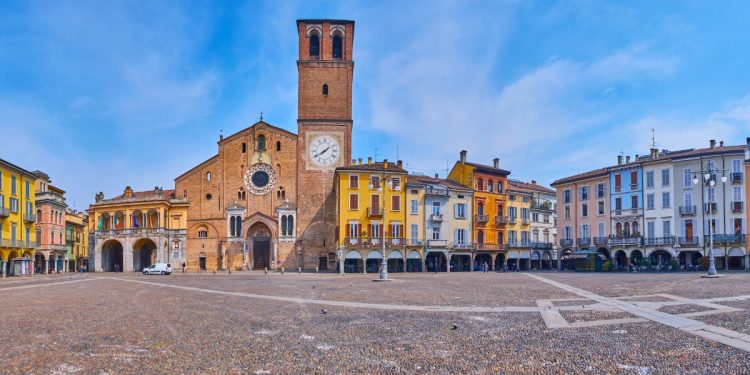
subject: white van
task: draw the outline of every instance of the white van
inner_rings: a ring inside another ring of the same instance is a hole
[[[158,274],[164,275],[168,275],[172,273],[172,269],[170,264],[166,263],[157,263],[143,269],[143,274],[147,275]]]

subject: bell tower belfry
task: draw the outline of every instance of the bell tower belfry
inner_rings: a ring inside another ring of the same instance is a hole
[[[296,249],[306,268],[319,267],[323,269],[335,266],[335,259],[329,255],[335,251],[336,199],[333,187],[335,168],[347,165],[351,157],[352,111],[353,51],[354,21],[318,19],[297,20],[299,42],[298,71],[298,99],[297,218]]]

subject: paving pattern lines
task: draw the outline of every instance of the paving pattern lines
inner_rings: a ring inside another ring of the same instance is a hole
[[[62,285],[82,282],[103,279],[102,277],[87,278],[84,276],[77,276],[77,279],[70,279],[62,281],[54,280],[56,281],[41,280],[37,283],[19,285],[0,288],[0,292],[12,290],[29,289],[29,288],[44,287]]]
[[[736,348],[750,353],[750,336],[723,328],[706,324],[686,317],[658,311],[649,306],[638,305],[621,299],[606,297],[533,274],[525,274],[530,277],[569,292],[594,301],[605,306],[609,306],[634,315],[639,318],[651,321],[681,330],[687,333]],[[557,311],[551,310],[541,314],[550,328],[566,328],[571,327]]]

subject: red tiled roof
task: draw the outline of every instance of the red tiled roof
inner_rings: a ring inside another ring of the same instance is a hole
[[[477,169],[481,172],[486,173],[497,175],[506,176],[510,175],[511,173],[510,171],[498,168],[495,168],[492,166],[481,164],[469,162],[465,162],[466,165],[468,165],[472,166]]]
[[[428,176],[420,175],[409,175],[409,180],[412,180],[423,183],[427,183],[438,184],[443,185],[451,189],[458,190],[462,190],[471,191],[472,189],[452,180],[432,177]]]
[[[508,181],[509,185],[519,188],[531,191],[535,191],[547,193],[551,194],[555,194],[555,190],[548,188],[544,186],[533,183],[529,183],[518,181]]]
[[[378,172],[386,171],[394,173],[407,173],[407,171],[401,167],[398,166],[397,163],[387,162],[387,170],[384,166],[385,162],[375,162],[371,163],[366,163],[359,165],[354,165],[344,166],[336,168],[336,171],[380,171]]]

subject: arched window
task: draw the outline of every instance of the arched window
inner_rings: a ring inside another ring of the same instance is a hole
[[[241,147],[242,151],[242,153],[246,153],[246,144],[247,143],[243,142]]]
[[[210,171],[206,173],[206,179],[207,181],[211,181],[212,177],[212,175]]]
[[[317,31],[313,30],[310,35],[309,42],[309,54],[311,58],[315,58],[319,57],[320,53],[320,37]]]
[[[235,237],[236,236],[235,227],[236,216],[231,216],[230,219],[230,235],[231,237]]]
[[[246,196],[245,190],[242,188],[240,188],[238,192],[238,200],[245,200]]]
[[[293,236],[294,230],[293,232],[294,224],[294,217],[290,215],[290,216],[287,217],[287,229],[286,231],[288,236]]]
[[[326,84],[325,83],[322,87],[322,94],[325,96],[329,95],[328,94],[328,85]]]
[[[639,225],[637,221],[634,221],[632,224],[632,234],[635,236],[639,235]]]
[[[484,242],[484,235],[483,231],[478,231],[477,236],[477,241],[479,244],[483,244]]]
[[[282,142],[278,141],[276,143],[276,151],[281,151],[281,143]]]
[[[286,236],[287,234],[287,216],[285,215],[284,214],[281,218],[281,228],[282,232],[281,234],[282,236]]]
[[[625,236],[629,236],[630,234],[630,224],[629,222],[625,222],[624,224],[623,233]]]
[[[198,231],[198,237],[201,238],[207,238],[208,236],[208,232],[206,228],[200,228]]]
[[[285,191],[284,187],[279,187],[277,191],[277,199],[284,200],[285,200]]]
[[[242,218],[239,216],[235,216],[235,225],[234,230],[235,236],[240,237],[242,234]]]
[[[335,59],[341,59],[343,56],[343,37],[338,33],[333,36],[332,47],[332,57]]]
[[[489,179],[487,183],[488,187],[488,190],[491,192],[493,192],[494,188],[494,184],[492,179]]]
[[[616,222],[616,233],[618,237],[620,237],[622,236],[623,226],[622,228],[622,223],[618,222],[617,224]]]
[[[265,151],[266,147],[266,140],[264,135],[259,135],[257,138],[257,150],[260,151]]]

